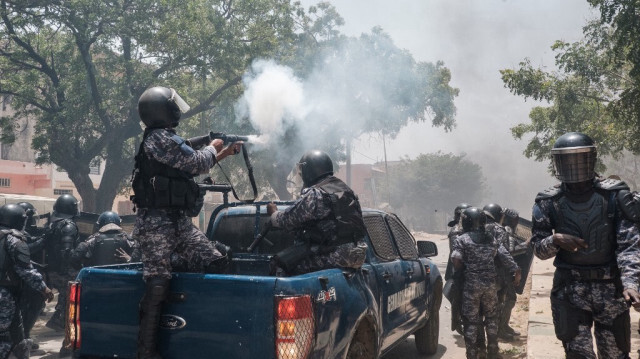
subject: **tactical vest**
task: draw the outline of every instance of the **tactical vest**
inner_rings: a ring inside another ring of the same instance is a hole
[[[358,199],[354,192],[341,180],[333,176],[328,176],[330,177],[313,186],[319,189],[322,194],[324,203],[331,208],[331,214],[326,218],[316,221],[305,228],[305,234],[310,240],[312,244],[317,244],[331,246],[335,246],[350,243],[355,243],[363,238],[365,233],[365,227],[362,217],[362,213]],[[333,239],[332,233],[326,229],[335,228],[336,237]]]
[[[93,266],[114,264],[119,263],[116,257],[116,249],[121,249],[130,254],[131,250],[124,234],[118,231],[110,231],[103,233],[96,237],[94,247],[92,251],[91,258],[88,259],[86,266]]]
[[[607,179],[603,181],[596,181],[594,185],[594,191],[586,201],[580,203],[571,201],[561,189],[549,190],[538,195],[552,199],[553,205],[550,215],[550,219],[556,233],[570,234],[586,240],[588,247],[572,252],[560,249],[554,261],[554,265],[559,268],[571,268],[578,269],[588,267],[593,268],[610,266],[616,264],[615,253],[617,243],[615,226],[619,219],[617,214],[616,201],[617,190],[627,188],[623,181]]]
[[[17,275],[13,269],[14,261],[10,257],[7,246],[8,238],[8,234],[11,234],[23,240],[21,233],[15,230],[7,229],[2,229],[0,232],[0,286],[13,288],[21,286],[21,279]]]
[[[68,265],[70,251],[75,247],[78,233],[76,223],[69,219],[62,219],[51,223],[45,235],[45,246],[47,271],[54,271],[56,272],[65,271]],[[68,243],[63,243],[62,240],[63,235],[62,231],[65,226],[75,227],[75,236],[72,242]]]
[[[199,187],[190,173],[169,166],[149,157],[144,150],[144,142],[154,129],[146,129],[136,157],[132,183],[132,187],[134,194],[131,199],[137,208],[174,209],[193,211],[200,195]],[[184,139],[174,134],[170,137],[185,154],[193,153],[193,149],[186,144]]]

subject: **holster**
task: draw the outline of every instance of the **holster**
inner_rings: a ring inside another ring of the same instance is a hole
[[[288,273],[291,273],[300,262],[304,259],[312,255],[313,253],[308,243],[299,243],[285,249],[277,253],[273,258],[274,262]]]

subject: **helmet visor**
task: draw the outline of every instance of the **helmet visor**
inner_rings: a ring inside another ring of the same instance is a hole
[[[595,168],[597,152],[595,147],[591,146],[589,147],[580,147],[553,149],[552,151],[553,165],[556,178],[565,183],[573,183],[584,182],[595,178]]]
[[[171,102],[172,102],[180,109],[181,113],[185,113],[190,110],[190,106],[181,98],[173,88],[171,88],[171,97],[167,100]]]

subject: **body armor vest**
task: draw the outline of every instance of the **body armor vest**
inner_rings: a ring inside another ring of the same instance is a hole
[[[67,270],[70,252],[75,246],[78,232],[76,223],[71,220],[67,219],[61,219],[63,220],[58,220],[51,224],[45,235],[45,246],[47,271],[61,272]],[[67,240],[63,242],[63,237],[67,236],[63,232],[63,228],[69,226],[64,230],[73,234],[74,238],[67,238]]]
[[[137,208],[175,209],[193,211],[200,196],[200,189],[190,173],[177,169],[148,157],[144,149],[144,142],[153,129],[146,129],[138,153],[135,158],[135,164],[132,182],[132,187],[134,194],[131,199]],[[174,134],[172,138],[176,144],[186,151],[193,150],[185,144],[185,140]]]
[[[551,214],[551,219],[557,233],[570,234],[585,240],[588,246],[575,252],[566,251],[561,249],[556,256],[554,263],[555,267],[564,268],[597,267],[602,267],[615,263],[615,253],[616,241],[614,227],[614,218],[615,211],[611,205],[613,205],[605,195],[595,191],[587,201],[580,203],[572,202],[565,196],[561,196],[554,201],[554,210]]]
[[[331,208],[331,213],[328,217],[315,222],[309,226],[305,228],[305,234],[309,237],[312,244],[316,244],[334,246],[350,243],[355,243],[363,238],[365,233],[365,227],[362,217],[362,213],[358,199],[354,192],[341,180],[333,176],[328,176],[330,177],[313,186],[321,190],[324,202]],[[336,236],[334,241],[331,231],[332,226],[335,230]]]
[[[116,249],[121,249],[130,254],[131,249],[127,240],[123,233],[116,231],[110,231],[103,233],[96,237],[94,246],[91,257],[87,261],[86,266],[93,266],[114,264],[119,263],[116,257]]]
[[[5,287],[19,287],[21,283],[21,279],[17,275],[13,269],[14,261],[10,257],[7,246],[8,238],[8,234],[10,234],[24,240],[21,233],[15,230],[7,229],[2,229],[0,232],[0,286]]]

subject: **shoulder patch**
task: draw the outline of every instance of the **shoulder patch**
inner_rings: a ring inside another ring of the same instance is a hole
[[[627,184],[623,181],[619,179],[610,177],[609,178],[602,180],[600,180],[595,183],[595,187],[598,188],[608,191],[630,190]]]
[[[555,198],[561,195],[562,194],[562,190],[559,184],[554,186],[550,187],[538,193],[535,199],[536,203],[542,200]]]

